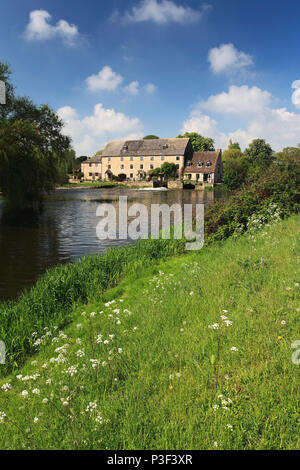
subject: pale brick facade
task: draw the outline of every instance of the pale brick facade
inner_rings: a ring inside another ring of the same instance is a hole
[[[101,156],[94,156],[96,157],[89,158],[85,161],[81,163],[81,170],[83,174],[83,179],[86,181],[96,181],[102,178],[102,160]]]
[[[102,180],[108,180],[113,175],[117,176],[124,175],[124,179],[137,181],[143,178],[143,175],[148,175],[149,171],[159,168],[166,162],[175,164],[177,168],[177,178],[183,178],[184,164],[186,158],[192,155],[192,148],[189,139],[181,139],[162,139],[131,141],[114,141],[107,144],[102,154]]]

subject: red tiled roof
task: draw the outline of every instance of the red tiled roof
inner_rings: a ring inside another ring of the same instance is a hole
[[[221,153],[220,148],[216,151],[194,152],[192,159],[186,161],[186,164],[184,170],[185,173],[202,173],[206,174],[215,172],[218,159]],[[207,164],[209,161],[211,165],[207,166]],[[191,165],[187,166],[188,163],[191,163]],[[202,166],[198,165],[202,162]]]

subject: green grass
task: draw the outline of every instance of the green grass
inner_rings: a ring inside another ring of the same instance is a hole
[[[133,270],[138,270],[150,263],[155,259],[165,258],[184,252],[184,242],[168,240],[143,240],[132,247],[111,249],[101,255],[93,255],[84,257],[76,262],[51,269],[41,278],[31,290],[24,292],[17,301],[9,301],[0,305],[0,339],[5,342],[7,350],[7,364],[0,367],[0,377],[21,366],[25,359],[34,352],[29,338],[33,330],[41,335],[44,327],[51,327],[55,325],[61,328],[69,324],[72,320],[74,310],[76,306],[101,299],[105,290],[118,282],[120,277]]]
[[[299,298],[300,216],[276,224],[253,237],[247,236],[206,247],[201,251],[168,260],[137,264],[136,271],[128,272],[121,282],[89,305],[74,308],[71,324],[61,333],[49,325],[36,356],[29,359],[23,369],[7,377],[3,382],[11,384],[12,389],[7,392],[0,390],[0,411],[7,415],[0,424],[6,432],[0,432],[0,449],[295,449],[299,449],[300,399],[299,380],[300,368],[292,362],[292,343],[299,339]],[[226,327],[220,315],[226,315],[233,325]],[[90,401],[97,404],[97,409],[86,411]],[[74,366],[76,372],[72,377],[65,371]],[[216,323],[223,326],[216,330],[207,327]],[[90,359],[98,359],[98,365],[93,369]],[[29,392],[27,399],[20,396],[23,389]],[[103,341],[97,344],[96,339],[101,333]],[[35,388],[41,391],[39,395],[32,393]],[[77,356],[79,350],[84,352],[84,357]],[[30,379],[15,378],[19,374]]]

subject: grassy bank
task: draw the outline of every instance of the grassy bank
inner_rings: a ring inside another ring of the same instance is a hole
[[[73,321],[62,333],[45,314],[43,336],[34,334],[33,328],[29,335],[37,345],[37,354],[29,360],[24,368],[5,379],[6,386],[0,392],[0,426],[6,426],[0,434],[0,448],[128,449],[299,449],[300,400],[299,379],[300,368],[292,362],[292,343],[299,339],[299,292],[300,216],[295,216],[260,232],[206,247],[201,251],[163,261],[152,253],[147,265],[136,258],[136,269],[126,274],[120,284],[103,294],[96,281],[90,287],[91,297],[95,291],[94,301],[87,306],[77,306],[68,315]]]
[[[42,334],[44,327],[58,326],[63,327],[72,321],[74,309],[77,305],[99,300],[107,288],[116,284],[125,273],[140,269],[155,259],[161,259],[184,252],[184,243],[165,240],[152,241],[145,240],[138,242],[135,246],[111,249],[101,255],[95,255],[87,256],[71,264],[50,269],[36,284],[32,289],[24,292],[17,301],[9,301],[0,305],[0,339],[5,342],[7,350],[7,364],[0,367],[0,378],[14,368],[20,367],[24,361],[34,350],[30,339],[32,331]]]

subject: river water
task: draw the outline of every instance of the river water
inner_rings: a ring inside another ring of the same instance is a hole
[[[119,196],[128,196],[128,206],[134,203],[143,203],[148,209],[150,215],[150,204],[171,204],[178,203],[182,206],[186,204],[212,204],[216,197],[213,191],[174,190],[166,191],[147,191],[110,188],[108,189],[81,189],[59,190],[53,191],[48,197],[43,211],[38,222],[33,225],[19,226],[11,226],[1,223],[1,213],[3,209],[4,202],[0,200],[0,302],[9,299],[15,299],[23,290],[32,286],[36,281],[48,268],[73,261],[87,254],[100,253],[111,247],[125,245],[133,242],[124,240],[99,240],[96,234],[96,227],[100,220],[96,215],[96,210],[100,203],[112,203],[117,210],[119,203]]]

